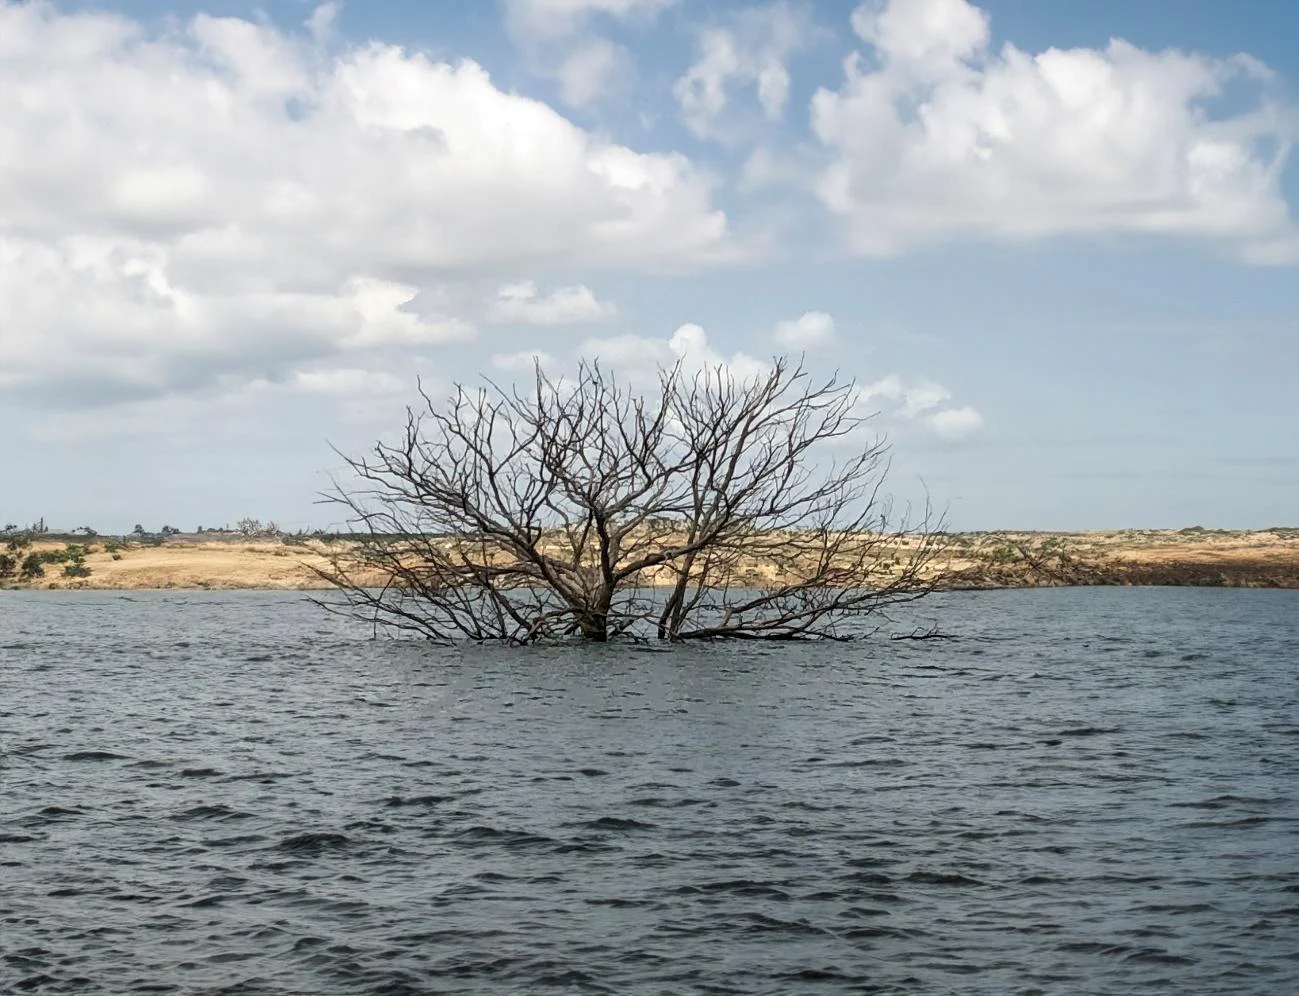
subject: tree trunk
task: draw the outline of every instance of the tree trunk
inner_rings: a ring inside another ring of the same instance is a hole
[[[607,613],[594,611],[583,615],[578,620],[578,627],[584,639],[596,642],[608,642],[608,618]]]

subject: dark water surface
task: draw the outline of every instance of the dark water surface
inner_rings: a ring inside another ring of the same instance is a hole
[[[814,646],[493,650],[365,640],[288,593],[0,593],[0,991],[243,993],[1299,993],[1299,591],[1086,589],[962,594],[928,604],[959,641]]]

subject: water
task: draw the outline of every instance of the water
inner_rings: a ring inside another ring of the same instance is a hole
[[[0,597],[0,992],[318,993],[1148,993],[1299,992],[1299,592],[1167,589],[960,593],[928,604],[959,641],[768,647],[590,648],[514,651],[369,641],[288,593],[2,593]]]

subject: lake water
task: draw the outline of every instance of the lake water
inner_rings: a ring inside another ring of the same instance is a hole
[[[449,649],[365,638],[290,593],[0,592],[0,991],[236,993],[1270,993],[1299,992],[1299,592],[1205,589],[1062,589],[953,594],[925,603],[954,641],[660,648]]]

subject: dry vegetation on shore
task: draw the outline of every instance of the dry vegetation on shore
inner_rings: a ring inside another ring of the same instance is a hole
[[[998,532],[949,534],[946,552],[934,561],[933,570],[950,571],[950,587],[972,588],[1110,584],[1269,587],[1299,588],[1299,527],[1255,531],[1195,529],[1060,533]],[[35,588],[138,589],[313,589],[328,587],[312,570],[329,568],[328,555],[350,541],[293,537],[249,538],[224,534],[183,535],[151,540],[46,536],[37,539],[32,550],[57,550],[72,542],[85,546],[86,577],[69,577],[54,569],[22,586]],[[757,585],[773,579],[772,569],[755,558],[742,566],[742,583]]]

